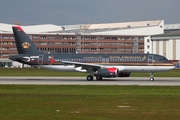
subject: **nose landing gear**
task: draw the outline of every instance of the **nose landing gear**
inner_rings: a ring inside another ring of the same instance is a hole
[[[154,81],[153,72],[150,72],[150,80],[149,78],[150,81]]]

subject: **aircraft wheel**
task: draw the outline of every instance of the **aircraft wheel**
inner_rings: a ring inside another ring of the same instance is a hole
[[[102,80],[102,77],[100,76],[96,76],[96,80],[99,80],[97,81]]]
[[[152,77],[150,77],[150,81],[154,81],[154,78]]]
[[[87,76],[87,81],[92,81],[93,80],[93,76],[92,75],[88,75],[90,76]]]

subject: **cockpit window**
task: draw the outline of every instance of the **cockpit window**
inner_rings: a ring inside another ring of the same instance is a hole
[[[167,61],[169,60],[165,57],[161,56],[155,56],[155,60],[160,62]]]
[[[163,57],[160,57],[159,61],[168,61],[167,58]]]
[[[164,57],[163,60],[164,61],[168,61],[168,59]]]

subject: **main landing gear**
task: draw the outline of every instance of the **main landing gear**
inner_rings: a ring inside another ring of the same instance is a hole
[[[87,77],[87,81],[93,81],[93,76],[92,75],[88,75]],[[102,77],[100,76],[96,76],[96,80],[100,81],[101,79],[102,81]]]
[[[96,76],[96,80],[100,81],[101,79],[102,81],[102,77],[100,76]]]
[[[153,72],[150,72],[150,81],[154,81]]]
[[[93,81],[93,76],[92,75],[88,75],[87,77],[87,81]]]

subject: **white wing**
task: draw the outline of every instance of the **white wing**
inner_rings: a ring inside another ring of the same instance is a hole
[[[65,65],[74,65],[76,69],[76,67],[82,67],[82,69],[84,69],[90,72],[94,72],[98,70],[102,67],[101,65],[93,64],[86,63],[78,62],[67,61],[63,61],[61,62]]]

